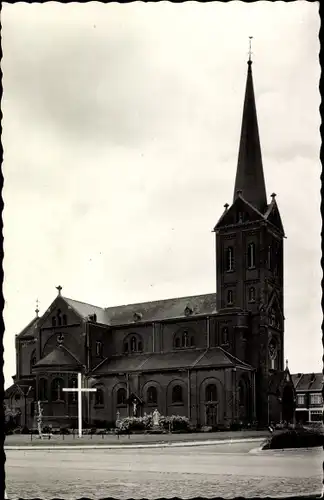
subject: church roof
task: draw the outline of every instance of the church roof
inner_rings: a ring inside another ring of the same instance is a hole
[[[163,353],[153,353],[113,357],[108,359],[99,365],[94,371],[94,375],[131,372],[138,371],[154,371],[211,367],[221,368],[228,367],[240,367],[253,370],[253,368],[230,355],[222,349],[218,347],[216,348],[204,349],[182,350]]]
[[[146,302],[102,308],[89,304],[64,297],[63,298],[69,306],[85,319],[90,315],[96,314],[98,323],[114,326],[132,324],[136,321],[150,322],[155,321],[186,317],[188,316],[188,312],[185,308],[189,308],[189,314],[190,316],[211,314],[216,313],[216,293],[175,298]]]
[[[292,378],[296,391],[300,392],[301,391],[321,391],[323,386],[323,373],[307,373],[305,374],[299,373],[294,375],[293,373]]]
[[[78,367],[82,364],[67,348],[62,345],[59,345],[53,349],[50,353],[43,358],[38,361],[34,366],[34,368],[37,368],[45,366]]]
[[[244,198],[253,206],[263,213],[267,206],[266,190],[263,169],[256,108],[253,83],[252,70],[252,61],[248,60],[248,67],[242,122],[239,151],[233,203],[240,191]]]
[[[25,338],[34,337],[37,331],[38,323],[40,319],[37,315],[36,317],[34,317],[32,321],[19,333],[17,337],[20,338]]]
[[[103,308],[83,302],[68,298],[63,297],[64,301],[82,317],[86,319],[89,315],[96,314],[98,323],[107,324],[107,316],[104,308]]]
[[[106,308],[106,312],[109,323],[111,326],[134,323],[134,315],[139,314],[142,321],[155,321],[186,317],[186,307],[190,309],[190,316],[216,313],[216,294],[213,293],[209,294],[199,295],[193,296],[167,299],[113,307]]]

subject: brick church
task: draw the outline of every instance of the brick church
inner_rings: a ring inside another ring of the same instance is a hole
[[[283,251],[284,232],[275,193],[268,203],[264,177],[252,75],[252,61],[249,59],[233,202],[225,208],[214,228],[216,243],[216,282],[215,293],[113,307],[102,308],[65,297],[59,286],[57,296],[41,318],[38,314],[16,338],[16,373],[13,385],[5,392],[8,405],[20,409],[22,426],[34,427],[35,402],[42,401],[44,421],[54,427],[76,426],[77,408],[76,393],[65,393],[62,389],[76,386],[78,372],[82,373],[84,386],[98,389],[82,396],[84,420],[90,423],[101,421],[114,422],[118,411],[121,417],[134,414],[139,416],[157,409],[165,416],[182,415],[189,417],[193,424],[225,427],[237,421],[266,423],[282,419],[282,402],[285,391],[293,398],[289,370],[284,370],[284,336]]]

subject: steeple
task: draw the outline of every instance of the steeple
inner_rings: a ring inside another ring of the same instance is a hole
[[[249,55],[247,76],[245,98],[243,112],[239,151],[233,202],[241,194],[243,198],[263,213],[267,205],[266,192],[262,161],[261,149],[259,137],[258,125],[253,85],[251,51],[250,49]]]

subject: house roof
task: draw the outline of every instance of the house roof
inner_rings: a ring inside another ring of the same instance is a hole
[[[304,391],[322,391],[323,383],[323,373],[307,373],[305,374],[299,373],[294,375],[293,373],[292,378],[295,388],[297,392]]]
[[[33,318],[33,320],[16,336],[19,338],[21,338],[34,337],[37,332],[38,323],[40,319],[37,315],[36,317]]]
[[[62,345],[59,345],[53,349],[50,353],[40,360],[34,365],[33,369],[45,366],[50,367],[48,366],[75,367],[80,367],[81,363],[67,348]]]
[[[154,353],[112,357],[106,360],[97,367],[94,371],[94,375],[131,372],[138,371],[159,371],[164,370],[198,368],[210,367],[221,368],[234,366],[247,368],[253,370],[251,366],[244,363],[230,355],[220,348],[213,348],[209,349],[193,349],[174,351],[166,353]]]

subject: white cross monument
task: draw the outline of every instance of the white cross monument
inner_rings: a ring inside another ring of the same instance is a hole
[[[81,373],[78,373],[78,383],[77,388],[63,388],[64,393],[65,392],[78,392],[78,424],[79,436],[81,439],[82,435],[82,392],[95,392],[98,390],[95,388],[82,388],[82,378]]]

